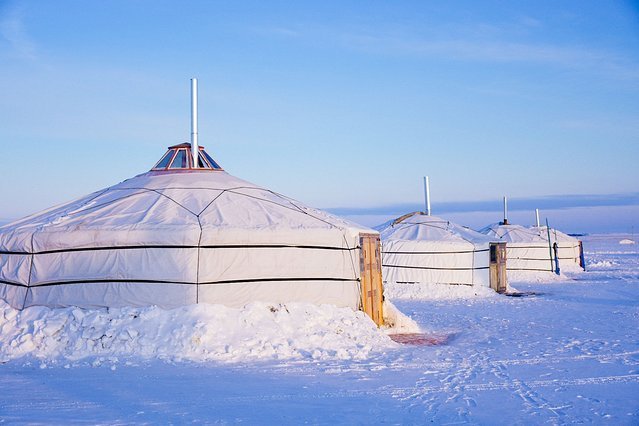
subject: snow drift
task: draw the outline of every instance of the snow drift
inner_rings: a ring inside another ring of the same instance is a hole
[[[300,304],[276,305],[256,302],[240,309],[208,304],[190,305],[167,311],[157,307],[135,308],[95,309],[32,307],[19,311],[0,300],[0,363],[27,357],[50,361],[77,361],[93,357],[129,357],[145,359],[159,358],[169,361],[218,361],[229,362],[265,359],[363,359],[376,352],[392,349],[398,346],[361,311],[327,305]],[[403,330],[414,331],[415,323],[398,312],[388,309],[395,314],[394,322]]]

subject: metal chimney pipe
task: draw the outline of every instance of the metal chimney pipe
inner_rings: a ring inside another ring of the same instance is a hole
[[[197,104],[197,79],[192,77],[191,82],[191,149],[193,160],[193,168],[198,168],[198,156],[199,152],[198,141]]]
[[[539,213],[539,209],[535,209],[536,217],[536,227],[539,228],[540,228],[540,222]]]
[[[425,175],[424,180],[425,204],[425,212],[427,216],[431,216],[430,192],[429,177]]]
[[[504,225],[508,225],[507,212],[507,197],[505,196],[503,197],[504,211],[504,219],[503,223]]]

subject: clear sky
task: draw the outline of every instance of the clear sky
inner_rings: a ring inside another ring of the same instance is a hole
[[[0,219],[16,218],[110,185],[149,169],[171,144],[189,141],[189,78],[200,79],[200,142],[229,173],[322,208],[370,208],[421,203],[423,175],[431,176],[433,202],[497,201],[504,195],[526,200],[555,195],[628,195],[628,205],[636,205],[639,188],[639,8],[636,3],[619,1],[383,1],[254,2],[108,1],[0,1],[0,142],[4,159],[0,181]]]

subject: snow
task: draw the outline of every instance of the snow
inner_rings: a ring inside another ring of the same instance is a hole
[[[631,239],[623,239],[619,241],[619,244],[626,245],[630,245],[635,244],[635,241]]]
[[[144,359],[156,358],[172,361],[223,361],[232,362],[262,359],[366,359],[372,352],[395,347],[394,343],[384,334],[361,312],[329,305],[293,304],[286,306],[273,306],[262,303],[254,303],[242,309],[233,309],[218,305],[198,304],[170,310],[163,310],[157,307],[98,310],[83,310],[78,308],[56,309],[33,307],[18,312],[5,303],[0,301],[0,363],[30,355],[43,363],[54,362],[76,361],[92,357],[106,357],[110,359],[132,356]]]
[[[447,344],[432,346],[399,345],[388,339],[389,330],[377,330],[363,314],[328,306],[255,304],[239,309],[200,305],[165,311],[156,308],[85,311],[74,309],[53,310],[33,307],[20,313],[4,305],[0,309],[0,382],[4,391],[0,397],[0,422],[15,423],[231,423],[340,424],[383,423],[560,424],[564,423],[639,424],[639,253],[635,246],[618,244],[625,235],[594,235],[583,237],[588,271],[564,276],[560,281],[510,283],[529,297],[494,296],[447,299],[397,299],[392,302],[415,322],[399,315],[395,321],[409,332],[417,326],[428,335],[447,336]]]
[[[498,297],[496,292],[488,287],[477,285],[473,286],[465,285],[456,285],[429,283],[401,283],[391,282],[385,284],[384,292],[385,296],[391,300],[404,299],[419,299],[442,300],[458,299],[477,298],[485,298]]]
[[[560,282],[569,279],[565,273],[569,268],[560,267],[560,275],[558,275],[554,272],[546,271],[508,271],[508,277],[509,283],[520,282],[528,282],[545,283]]]

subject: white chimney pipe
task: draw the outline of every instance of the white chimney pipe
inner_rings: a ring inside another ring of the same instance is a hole
[[[508,224],[507,213],[507,197],[505,196],[503,197],[504,209],[504,219],[503,223],[506,225]]]
[[[193,168],[198,168],[198,156],[199,152],[198,141],[198,134],[197,111],[197,79],[192,77],[191,82],[191,148],[193,160]]]
[[[539,209],[535,209],[536,217],[536,227],[539,228],[540,226]]]
[[[427,176],[425,177],[424,178],[424,182],[425,202],[425,212],[427,216],[430,216],[431,214],[430,196],[430,192],[429,177]]]

